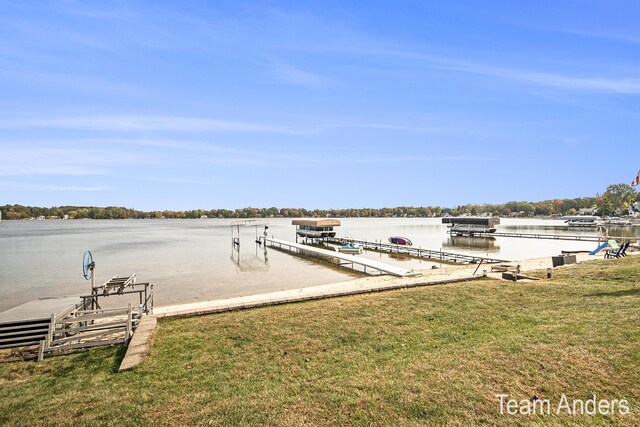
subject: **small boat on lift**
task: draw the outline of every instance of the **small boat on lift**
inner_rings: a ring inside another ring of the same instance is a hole
[[[413,244],[411,240],[405,237],[397,236],[393,236],[388,238],[388,241],[393,244],[405,246],[412,246]]]
[[[341,253],[352,254],[362,254],[363,252],[363,248],[361,245],[353,244],[351,245],[345,245],[337,247],[336,250]]]
[[[618,217],[607,217],[602,224],[602,225],[615,227],[626,227],[631,226],[633,225],[632,221]]]

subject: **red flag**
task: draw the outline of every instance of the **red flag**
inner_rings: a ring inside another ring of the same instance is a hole
[[[639,170],[638,174],[635,179],[631,184],[631,186],[636,186],[640,184],[640,172]]]

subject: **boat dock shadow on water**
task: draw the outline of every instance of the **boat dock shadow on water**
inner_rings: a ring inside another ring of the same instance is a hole
[[[500,245],[497,244],[495,237],[491,236],[482,237],[474,236],[464,236],[450,235],[447,239],[442,242],[442,246],[446,248],[461,249],[465,249],[474,251],[493,252],[500,252]]]

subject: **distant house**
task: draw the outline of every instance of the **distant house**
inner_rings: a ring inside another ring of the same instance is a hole
[[[589,208],[580,208],[577,213],[579,214],[577,215],[596,215],[597,213],[597,208],[593,207]]]

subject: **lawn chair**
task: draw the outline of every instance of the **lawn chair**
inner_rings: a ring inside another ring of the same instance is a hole
[[[627,256],[626,252],[630,245],[630,242],[628,242],[623,245],[623,248],[619,255],[621,256],[619,257],[625,257]]]
[[[605,254],[604,258],[614,258],[614,254],[615,254],[622,249],[621,248],[614,239],[610,239],[607,243],[608,243],[608,248]]]
[[[627,243],[621,244],[623,245],[614,250],[607,251],[605,254],[605,258],[620,258],[624,256],[626,256],[626,251],[629,245],[628,241]]]

